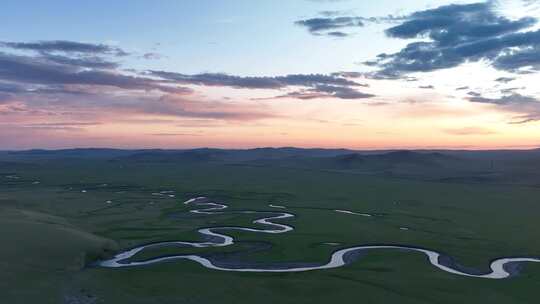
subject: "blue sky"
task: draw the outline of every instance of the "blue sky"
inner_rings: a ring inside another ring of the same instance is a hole
[[[483,148],[534,146],[540,144],[540,91],[535,84],[539,81],[540,55],[540,2],[532,0],[460,1],[411,0],[407,1],[302,0],[288,1],[185,1],[29,1],[3,1],[0,13],[4,25],[0,28],[0,125],[6,131],[0,133],[0,149],[53,148],[88,146],[141,147],[189,147],[208,146],[231,147],[280,146],[284,145],[365,148],[412,148],[416,147]]]
[[[99,43],[116,43],[129,50],[143,53],[157,51],[168,57],[160,62],[150,62],[153,68],[172,68],[188,73],[210,71],[249,75],[266,75],[296,73],[326,73],[345,68],[358,68],[355,62],[367,60],[384,50],[388,50],[403,45],[402,41],[385,39],[382,33],[385,26],[372,26],[368,29],[358,29],[358,39],[321,38],[307,35],[305,29],[294,25],[295,20],[317,16],[319,12],[327,10],[348,12],[370,16],[382,16],[390,14],[400,14],[449,2],[445,1],[377,1],[377,5],[364,1],[263,1],[235,0],[160,1],[156,3],[140,1],[90,1],[84,2],[62,1],[36,1],[31,5],[17,1],[5,1],[0,15],[5,25],[0,30],[2,40],[14,41],[54,40],[58,39]],[[151,65],[147,62],[130,59],[129,63],[143,68]],[[22,27],[21,20],[27,20]]]

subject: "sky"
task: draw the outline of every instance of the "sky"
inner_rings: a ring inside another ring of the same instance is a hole
[[[243,148],[284,146],[365,149],[523,149],[540,147],[540,1],[528,0],[468,1],[398,0],[361,1],[357,0],[275,0],[91,1],[7,1],[2,1],[0,36],[0,150],[77,148],[82,147],[144,148],[191,148],[200,147]]]

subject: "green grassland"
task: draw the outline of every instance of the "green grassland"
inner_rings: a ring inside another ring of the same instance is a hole
[[[537,303],[536,291],[540,286],[540,264],[525,264],[520,276],[504,280],[490,280],[462,277],[443,272],[431,266],[423,255],[409,252],[379,250],[369,252],[354,264],[337,269],[285,274],[239,273],[209,270],[191,261],[175,261],[135,268],[109,269],[93,267],[92,261],[110,256],[119,250],[155,241],[182,240],[198,241],[197,228],[228,225],[251,226],[257,215],[230,213],[219,215],[198,215],[187,212],[193,207],[180,204],[191,197],[202,195],[229,205],[228,211],[241,210],[279,211],[267,204],[285,205],[297,217],[281,221],[295,227],[294,231],[275,235],[230,231],[238,243],[230,247],[214,248],[154,248],[143,251],[133,258],[141,260],[168,254],[202,253],[211,254],[247,251],[256,244],[272,244],[266,250],[255,250],[241,256],[247,261],[268,263],[289,262],[325,262],[336,249],[363,244],[407,244],[433,249],[452,256],[462,265],[487,270],[490,259],[503,256],[540,256],[539,189],[534,183],[441,182],[440,176],[430,180],[420,173],[411,178],[389,174],[360,174],[362,164],[333,167],[325,159],[318,168],[315,159],[234,163],[218,161],[196,161],[184,158],[173,161],[146,161],[118,158],[53,158],[11,160],[0,163],[0,223],[2,247],[0,251],[0,287],[3,303],[249,303],[328,303],[333,301],[347,303]],[[377,214],[370,218],[334,212],[335,208]],[[161,191],[174,191],[174,197],[155,194]],[[387,168],[380,159],[376,169]],[[330,246],[325,242],[338,242],[339,246]],[[423,167],[415,162],[414,168]]]

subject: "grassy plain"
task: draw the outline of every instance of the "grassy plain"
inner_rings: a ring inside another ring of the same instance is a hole
[[[203,195],[230,205],[229,210],[255,210],[278,211],[267,204],[285,205],[297,218],[285,221],[295,227],[294,232],[272,235],[243,232],[230,232],[240,243],[231,247],[204,249],[180,248],[147,250],[137,257],[143,259],[165,254],[198,252],[213,253],[242,250],[254,242],[270,243],[272,248],[247,254],[244,259],[256,262],[324,262],[335,249],[364,244],[409,244],[437,250],[453,257],[463,266],[486,269],[491,259],[502,256],[540,256],[539,188],[526,184],[446,182],[361,174],[346,170],[313,169],[262,164],[251,165],[203,161],[145,162],[118,159],[90,158],[52,158],[10,161],[0,164],[0,239],[3,248],[0,252],[0,288],[5,303],[249,303],[327,303],[335,301],[342,303],[537,303],[535,292],[540,286],[540,265],[526,264],[519,277],[497,281],[460,277],[433,268],[422,255],[397,251],[372,251],[351,266],[331,270],[284,274],[233,273],[208,270],[190,261],[176,261],[137,268],[107,269],[92,267],[91,263],[101,257],[109,256],[120,249],[161,240],[198,240],[197,228],[208,226],[237,225],[249,226],[257,217],[249,214],[189,215],[190,207],[180,203],[194,196]],[[370,218],[333,212],[335,208],[377,214]],[[161,191],[174,191],[172,198],[167,194],[157,195]],[[328,246],[325,242],[338,242],[338,246]]]

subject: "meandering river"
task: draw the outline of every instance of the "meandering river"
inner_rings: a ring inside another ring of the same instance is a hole
[[[443,271],[461,276],[490,279],[504,279],[516,274],[515,267],[510,267],[516,263],[531,262],[540,262],[540,258],[526,257],[499,258],[492,261],[490,265],[490,271],[485,273],[473,272],[468,271],[453,262],[449,262],[453,260],[436,251],[413,246],[391,245],[367,245],[350,247],[333,252],[328,263],[313,266],[297,265],[288,263],[280,266],[272,265],[265,265],[258,267],[248,266],[239,262],[232,266],[223,266],[213,259],[197,255],[178,255],[159,257],[143,261],[130,261],[135,255],[147,248],[162,246],[176,246],[180,245],[191,247],[220,247],[234,244],[234,239],[223,232],[225,231],[238,230],[259,233],[269,233],[276,234],[285,233],[293,230],[292,226],[273,222],[273,220],[279,220],[293,218],[294,214],[286,212],[268,211],[232,211],[237,213],[256,214],[266,214],[262,217],[252,222],[268,228],[263,229],[229,226],[205,228],[198,229],[198,232],[207,240],[203,242],[194,242],[176,241],[152,243],[133,248],[119,253],[110,259],[99,261],[95,264],[101,267],[117,268],[122,267],[133,267],[152,264],[167,261],[183,259],[194,261],[207,268],[216,270],[242,272],[299,272],[328,269],[342,267],[355,261],[358,253],[370,250],[400,250],[420,253],[425,255],[431,265]],[[228,206],[210,201],[203,197],[195,197],[183,203],[198,207],[190,211],[191,213],[212,215],[225,213]],[[340,213],[367,216],[371,215],[366,213],[357,213],[346,210],[333,210]],[[285,206],[270,205],[274,208],[286,209]]]

